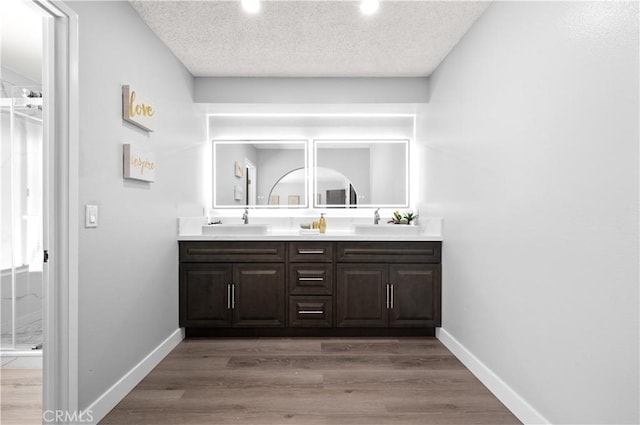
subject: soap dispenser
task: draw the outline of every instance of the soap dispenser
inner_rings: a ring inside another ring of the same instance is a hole
[[[321,213],[321,216],[319,220],[319,230],[322,234],[326,233],[326,220],[324,216],[324,213]]]

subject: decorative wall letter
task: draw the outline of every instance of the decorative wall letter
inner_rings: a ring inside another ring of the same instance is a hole
[[[153,182],[155,179],[155,154],[130,144],[123,144],[124,162],[124,178],[140,180],[149,182]]]
[[[132,89],[129,85],[123,85],[122,88],[123,112],[123,119],[137,126],[146,131],[151,132],[153,131],[151,127],[153,122],[153,118],[155,111],[152,103],[147,100],[143,100],[136,91]]]

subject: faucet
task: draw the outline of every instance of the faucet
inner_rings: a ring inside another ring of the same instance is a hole
[[[249,219],[248,208],[245,208],[245,210],[243,216],[242,215],[243,224],[247,224],[249,223]]]
[[[379,213],[379,209],[381,208],[379,208],[375,210],[374,217],[374,225],[375,225],[379,224],[380,217]]]

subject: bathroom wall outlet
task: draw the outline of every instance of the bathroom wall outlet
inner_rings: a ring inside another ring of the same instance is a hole
[[[85,205],[85,228],[93,228],[98,227],[98,205]]]

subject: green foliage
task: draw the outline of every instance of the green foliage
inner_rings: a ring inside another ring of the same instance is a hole
[[[413,215],[415,214],[411,211],[406,212],[403,214],[399,214],[401,213],[397,210],[393,212],[393,217],[392,219],[388,221],[388,223],[399,224],[410,224],[411,222],[412,221],[418,217],[418,215]]]

